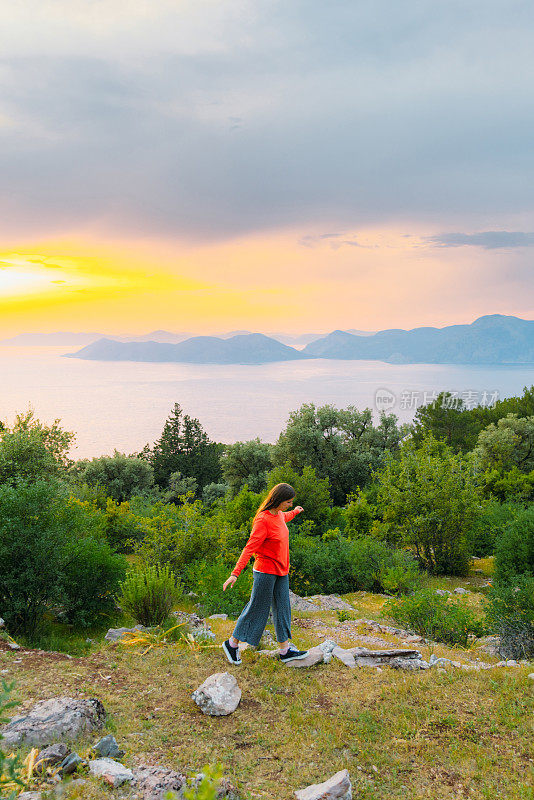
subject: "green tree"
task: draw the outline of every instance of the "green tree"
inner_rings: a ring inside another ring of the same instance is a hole
[[[494,576],[496,582],[509,582],[514,580],[515,576],[522,574],[529,574],[534,577],[534,507],[530,506],[515,517],[505,529],[496,546],[495,559],[495,571]]]
[[[444,440],[453,451],[457,452],[461,451],[466,452],[473,448],[481,425],[472,415],[461,398],[457,398],[447,391],[441,391],[435,400],[425,405],[418,407],[414,419],[412,437],[417,446],[421,446],[422,442],[426,435],[431,434],[434,438]]]
[[[320,478],[329,478],[333,501],[338,505],[343,505],[348,494],[367,484],[373,471],[381,465],[387,452],[395,452],[410,427],[406,425],[398,426],[396,416],[381,413],[378,426],[374,427],[372,411],[368,408],[361,412],[353,406],[340,410],[330,405],[317,408],[314,403],[302,405],[297,411],[291,413],[285,430],[281,433],[273,452],[273,460],[276,467],[288,463],[295,469],[302,470],[306,466],[312,466]]]
[[[398,459],[389,456],[385,467],[374,476],[380,484],[379,495],[384,521],[390,524],[391,538],[406,546],[413,548],[421,564],[432,574],[467,574],[470,556],[469,534],[474,520],[484,507],[480,483],[471,455],[456,454],[443,442],[428,434],[419,449],[412,440],[402,444]]]
[[[179,503],[183,502],[185,498],[193,498],[197,492],[198,486],[196,478],[184,476],[178,471],[171,474],[168,484],[168,488],[164,495],[165,502]]]
[[[479,434],[475,453],[483,469],[488,470],[495,468],[505,471],[516,468],[522,472],[528,473],[534,470],[534,416],[521,418],[516,414],[511,413],[499,419],[496,423],[491,423],[483,430]]]
[[[254,492],[264,491],[267,484],[267,474],[272,467],[272,445],[261,442],[259,438],[244,442],[238,442],[226,446],[221,458],[221,466],[224,479],[228,484],[233,495],[237,494],[245,484]]]
[[[13,483],[21,479],[34,480],[54,478],[65,474],[69,465],[68,453],[74,440],[74,433],[63,430],[60,426],[60,420],[56,419],[52,425],[45,425],[35,418],[33,409],[26,413],[17,415],[13,427],[3,426],[0,430],[0,483]]]
[[[141,454],[152,466],[156,483],[161,489],[166,490],[172,474],[178,472],[186,478],[190,477],[196,480],[199,493],[208,483],[221,481],[220,456],[224,446],[211,441],[203,429],[198,419],[194,419],[183,413],[181,406],[177,403],[166,421],[161,436],[152,449],[147,444]]]
[[[87,459],[76,462],[72,471],[78,482],[85,483],[93,487],[101,487],[105,489],[107,495],[119,503],[129,500],[132,495],[148,491],[154,486],[154,473],[151,465],[144,459],[133,456],[127,456],[115,450],[113,456],[101,456],[91,460]]]
[[[328,525],[331,502],[328,478],[319,478],[313,468],[305,465],[300,472],[293,468],[290,462],[284,464],[276,467],[268,473],[268,489],[279,483],[289,483],[296,491],[295,505],[302,505],[304,509],[302,519],[313,522],[320,532]],[[301,521],[297,516],[297,520]]]

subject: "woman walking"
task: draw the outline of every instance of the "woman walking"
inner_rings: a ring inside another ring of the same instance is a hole
[[[300,651],[290,645],[291,631],[291,610],[289,592],[289,532],[286,523],[304,510],[300,505],[290,511],[296,491],[288,483],[280,483],[273,487],[255,515],[250,536],[230,576],[223,585],[223,591],[234,585],[239,575],[254,554],[253,583],[251,597],[237,621],[233,634],[222,646],[228,660],[231,664],[242,664],[238,647],[240,640],[257,647],[266,626],[270,608],[272,604],[274,625],[280,649],[280,661],[287,662],[304,658],[308,651]]]

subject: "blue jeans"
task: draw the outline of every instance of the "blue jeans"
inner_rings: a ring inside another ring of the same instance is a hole
[[[251,597],[237,621],[233,634],[235,638],[256,647],[259,643],[266,626],[271,605],[273,612],[273,620],[278,642],[284,642],[291,638],[291,610],[289,594],[289,580],[288,575],[283,576],[253,571],[253,585]]]

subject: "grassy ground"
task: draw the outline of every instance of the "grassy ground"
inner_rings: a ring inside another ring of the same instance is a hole
[[[354,797],[365,800],[468,798],[531,800],[534,795],[534,682],[527,677],[534,667],[505,668],[476,672],[430,670],[413,674],[388,670],[350,670],[337,661],[309,669],[293,669],[249,650],[244,652],[242,667],[232,669],[218,648],[197,653],[177,648],[157,648],[142,656],[139,650],[99,644],[87,656],[70,659],[60,654],[0,651],[1,678],[16,679],[18,695],[26,707],[41,699],[64,694],[100,697],[109,713],[108,725],[127,752],[125,763],[161,764],[186,772],[196,772],[209,763],[223,762],[226,776],[242,789],[243,797],[289,800],[296,789],[322,780],[344,767],[349,769],[354,787]],[[231,717],[215,718],[205,717],[191,700],[191,693],[210,673],[234,670],[242,691],[242,703]],[[332,611],[295,615],[294,639],[300,647],[317,643],[317,630],[306,627],[307,620],[316,619],[342,644],[349,644],[347,629]],[[356,605],[355,615],[378,618],[384,598],[363,593],[345,596]],[[108,797],[110,793],[89,783],[74,792],[78,797]],[[219,643],[232,631],[232,621],[211,621]],[[466,661],[473,654],[439,646],[433,652]]]

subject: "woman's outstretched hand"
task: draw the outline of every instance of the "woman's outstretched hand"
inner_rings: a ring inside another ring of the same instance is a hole
[[[299,505],[295,507],[295,511],[299,512],[297,513],[302,513],[304,511],[303,507]]]
[[[234,575],[232,575],[224,582],[223,587],[223,591],[227,591],[226,590],[229,586],[232,587],[235,583],[237,581],[237,577]]]

